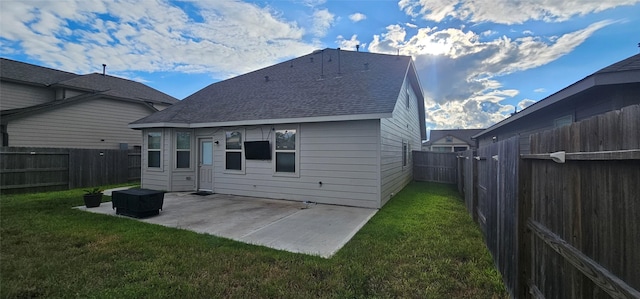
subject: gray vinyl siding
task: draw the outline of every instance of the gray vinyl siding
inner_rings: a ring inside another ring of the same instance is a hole
[[[130,147],[141,144],[141,136],[139,131],[128,128],[128,123],[148,115],[152,112],[148,107],[139,104],[108,99],[97,99],[88,101],[76,103],[36,114],[29,115],[10,121],[7,127],[10,146],[40,147],[77,148],[110,149],[120,149],[120,143],[127,143]]]
[[[21,108],[32,106],[55,100],[55,90],[45,87],[40,87],[4,81],[0,81],[0,109],[3,110]]]
[[[376,208],[380,207],[379,150],[379,136],[380,128],[378,119],[358,121],[333,122],[264,126],[249,126],[226,128],[208,128],[195,130],[195,136],[192,141],[192,149],[197,148],[196,139],[209,137],[220,143],[214,146],[214,192],[218,193],[291,200]],[[297,129],[296,137],[299,141],[299,154],[298,175],[292,176],[285,176],[274,173],[274,159],[266,161],[254,160],[245,160],[243,173],[234,173],[224,170],[224,135],[226,131],[239,129],[244,131],[243,141],[270,140],[273,157],[274,133],[273,129]],[[194,169],[185,171],[173,169],[174,155],[173,135],[176,129],[165,129],[172,134],[163,134],[163,164],[162,171],[153,171],[146,168],[146,151],[143,151],[143,166],[142,185],[147,188],[166,190],[170,185],[170,191],[189,191],[197,189],[197,150],[192,150],[192,161]]]
[[[420,126],[421,124],[418,109],[418,100],[415,91],[405,82],[403,85],[403,90],[400,94],[394,110],[392,118],[381,119],[380,123],[381,129],[381,166],[380,170],[381,176],[381,206],[385,204],[390,198],[404,188],[413,179],[411,150],[421,150],[421,145]],[[410,146],[407,158],[407,165],[403,167],[402,162],[402,149],[403,140],[407,142]],[[409,108],[406,107],[406,101],[408,95],[410,103]]]
[[[222,146],[214,147],[214,191],[218,193],[312,202],[377,208],[379,204],[379,191],[377,142],[379,127],[377,121],[352,121],[348,122],[300,123],[296,138],[300,140],[299,159],[299,177],[279,176],[274,173],[274,160],[268,161],[245,160],[245,174],[234,174],[226,172],[223,168],[224,150]],[[274,132],[269,133],[271,126],[245,128],[245,141],[265,140],[268,136],[273,148]],[[275,129],[297,128],[297,125],[276,125]],[[213,140],[221,139],[225,130],[221,130]]]

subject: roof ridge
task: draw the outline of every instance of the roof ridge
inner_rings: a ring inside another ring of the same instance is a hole
[[[0,60],[6,60],[12,62],[18,63],[35,67],[42,68],[54,71],[59,72],[80,76],[79,74],[62,70],[56,69],[50,67],[38,65],[26,62],[10,59],[4,57],[0,57]]]

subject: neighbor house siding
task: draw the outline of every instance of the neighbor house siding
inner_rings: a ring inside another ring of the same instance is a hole
[[[224,170],[224,150],[223,143],[214,147],[214,192],[218,193],[324,203],[368,207],[378,207],[379,203],[378,157],[377,142],[379,128],[377,120],[365,121],[332,122],[322,123],[305,123],[298,125],[253,126],[230,128],[222,128],[213,135],[215,140],[222,140],[225,130],[244,129],[245,134],[244,141],[269,140],[273,149],[274,133],[271,129],[298,129],[296,137],[300,143],[298,172],[300,176],[281,176],[274,173],[273,160],[266,161],[246,160],[244,173],[238,174],[230,173]],[[199,132],[196,134],[203,137],[208,135]]]
[[[588,96],[581,94],[573,95],[559,102],[532,113],[510,123],[497,128],[490,132],[486,133],[478,138],[479,147],[483,147],[492,143],[494,135],[497,141],[504,140],[517,135],[519,136],[521,154],[528,154],[530,151],[530,145],[529,136],[534,133],[555,128],[554,121],[557,119],[569,115],[573,116],[573,121],[580,121],[595,115],[598,115],[606,112],[620,109],[626,106],[640,103],[640,86],[628,84],[619,84],[617,85],[599,87],[589,92]]]
[[[380,119],[381,133],[381,166],[380,170],[381,176],[381,207],[395,194],[401,190],[412,180],[413,176],[412,169],[411,150],[421,150],[420,120],[416,93],[405,80],[393,113],[393,118]],[[403,166],[403,140],[409,144],[407,156],[406,166]],[[406,107],[406,100],[409,96],[409,108]]]
[[[468,143],[462,140],[455,137],[451,136],[451,141],[447,141],[447,137],[434,141],[431,145],[427,150],[432,151],[438,151],[453,152],[455,147],[469,147]],[[438,150],[441,148],[446,148],[446,150]]]
[[[73,148],[113,149],[120,149],[120,143],[127,143],[129,147],[141,144],[141,136],[139,131],[127,128],[132,119],[142,118],[150,113],[150,109],[140,104],[107,99],[95,99],[89,101],[76,103],[41,113],[29,115],[10,121],[7,127],[10,146],[26,146]]]
[[[55,100],[55,90],[45,87],[41,87],[5,81],[0,81],[0,109],[5,110],[10,109],[23,108],[40,104]]]

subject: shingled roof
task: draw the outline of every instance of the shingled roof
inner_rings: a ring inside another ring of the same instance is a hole
[[[391,116],[406,76],[414,85],[419,86],[411,57],[404,56],[324,49],[287,61],[210,85],[168,108],[132,123],[130,127],[134,128],[157,127],[199,127],[269,123],[385,118]],[[423,104],[422,95],[420,90],[418,103]]]
[[[77,76],[73,78],[55,83],[53,86],[58,87],[64,87],[92,92],[98,92],[104,95],[127,99],[134,99],[146,102],[158,102],[172,104],[178,102],[178,100],[166,94],[144,84],[130,80],[103,74],[93,73],[91,74]]]
[[[173,104],[179,101],[177,99],[144,84],[127,79],[95,73],[85,75],[81,75],[3,58],[0,58],[0,78],[4,80],[26,84],[49,87],[62,87],[90,92],[96,94],[130,100],[152,103],[160,103]],[[52,102],[44,105],[53,106],[58,104]],[[25,108],[21,108],[20,111],[25,110]]]
[[[77,77],[79,75],[72,73],[26,63],[12,60],[4,58],[0,58],[0,79],[29,84],[47,86],[60,81],[67,80]]]

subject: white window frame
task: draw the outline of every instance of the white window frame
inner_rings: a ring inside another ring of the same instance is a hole
[[[272,168],[274,176],[293,177],[300,177],[300,125],[292,125],[290,126],[283,126],[274,128],[272,140],[273,148],[273,157]],[[278,150],[276,143],[276,131],[283,131],[286,130],[296,130],[295,150]],[[285,152],[294,153],[295,155],[294,162],[295,160],[295,172],[276,172],[277,154],[279,152]]]
[[[163,171],[163,158],[164,138],[164,134],[163,130],[150,130],[145,132],[145,137],[144,141],[145,149],[145,169],[152,171]],[[149,144],[149,135],[152,133],[156,133],[160,134],[160,149],[150,149]],[[149,167],[149,152],[155,152],[159,152],[160,155],[159,160],[159,167]]]
[[[246,140],[245,129],[244,128],[240,129],[230,129],[224,130],[223,135],[223,140],[224,142],[223,147],[224,151],[223,160],[224,173],[233,174],[246,174],[245,160],[244,151],[244,146],[243,142]],[[226,160],[227,162],[227,152],[241,152],[241,170],[231,169],[227,169]],[[239,132],[241,135],[240,145],[241,149],[227,149],[226,145],[227,141],[227,132]]]
[[[187,130],[176,130],[175,133],[174,140],[173,157],[175,158],[175,162],[173,164],[174,170],[181,171],[188,171],[193,170],[194,164],[193,159],[194,157],[193,152],[193,141],[195,136],[194,132]],[[189,139],[189,149],[178,149],[178,133],[186,133],[190,134]],[[185,151],[189,152],[189,168],[179,168],[177,162],[178,164],[178,152],[185,152]]]

